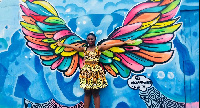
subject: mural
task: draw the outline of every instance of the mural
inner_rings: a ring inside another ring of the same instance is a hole
[[[190,1],[172,0],[150,0],[146,1],[128,0],[118,0],[114,1],[104,0],[70,0],[56,1],[50,0],[46,1],[42,0],[26,0],[20,1],[2,0],[0,3],[1,10],[0,41],[0,78],[0,107],[6,108],[15,107],[49,107],[78,108],[84,106],[83,100],[84,94],[83,90],[79,86],[79,70],[84,64],[83,53],[70,48],[59,47],[55,44],[58,40],[66,44],[72,44],[78,46],[86,45],[85,39],[87,34],[93,31],[97,36],[97,45],[104,44],[110,44],[124,41],[129,39],[135,40],[135,44],[130,44],[118,47],[113,47],[101,53],[100,63],[105,71],[109,86],[100,91],[101,103],[101,108],[132,108],[136,107],[141,108],[186,108],[198,108],[199,104],[199,13],[199,1],[194,0]],[[89,107],[94,108],[93,101]]]

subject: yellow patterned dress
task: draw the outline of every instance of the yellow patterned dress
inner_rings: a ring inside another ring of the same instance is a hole
[[[84,56],[85,62],[85,63],[81,70],[80,71],[79,77],[80,81],[80,87],[87,90],[94,89],[99,89],[104,88],[108,85],[107,81],[105,77],[104,71],[100,65],[99,64],[99,60],[101,52],[99,50],[98,52],[98,47],[96,47],[94,51],[87,51],[86,47],[85,49],[84,47],[84,52],[85,58]],[[91,63],[91,61],[95,62],[96,63]]]

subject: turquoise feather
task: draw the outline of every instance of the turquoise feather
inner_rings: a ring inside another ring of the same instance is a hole
[[[125,41],[129,39],[133,40],[141,36],[149,30],[149,28],[144,29],[139,31],[137,31],[123,35],[115,38],[115,39],[119,39],[123,41]]]
[[[51,56],[55,54],[51,51],[43,51],[32,49],[32,51],[38,55],[45,56]]]
[[[171,50],[172,44],[173,43],[156,44],[148,44],[142,43],[142,45],[141,43],[139,47],[142,49],[147,50],[153,52],[167,52]]]
[[[129,69],[120,62],[118,61],[113,60],[113,65],[115,66],[122,77],[127,78],[130,74],[130,69]]]
[[[80,37],[76,36],[68,36],[68,39],[67,37],[64,43],[65,44],[71,44],[79,41],[83,41],[82,40]]]
[[[42,31],[47,32],[52,32],[64,30],[69,30],[69,28],[65,25],[47,25],[43,23],[39,22],[36,22],[36,23],[40,28]]]
[[[101,54],[100,58],[100,62],[105,63],[112,63],[112,59],[102,54]]]
[[[73,57],[65,57],[64,59],[58,68],[58,70],[65,71],[68,69],[71,64],[72,58]]]
[[[44,8],[42,6],[35,4],[32,3],[27,0],[26,1],[26,3],[29,8],[30,9],[40,15],[45,16],[54,16],[54,15]]]
[[[61,57],[57,57],[57,58],[51,60],[45,61],[47,60],[43,60],[42,63],[43,64],[47,66],[50,66],[60,58]]]
[[[143,58],[132,53],[126,53],[124,54],[138,63],[144,66],[149,67],[154,65],[154,62],[149,61]]]
[[[163,11],[162,10],[166,8],[166,6],[155,6],[157,7],[148,8],[141,11],[138,13],[151,13],[149,12],[156,13]]]

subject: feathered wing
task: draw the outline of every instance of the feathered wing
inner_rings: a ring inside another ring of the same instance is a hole
[[[40,57],[42,64],[46,66],[50,66],[52,70],[56,69],[64,73],[65,76],[71,76],[76,71],[77,67],[82,66],[83,64],[83,53],[79,53],[73,49],[71,48],[60,47],[55,44],[58,40],[62,42],[62,43],[75,45],[77,46],[81,46],[85,44],[85,43],[80,37],[73,33],[72,32],[66,25],[65,21],[61,18],[58,15],[56,11],[52,5],[46,1],[40,0],[24,0],[25,4],[26,3],[27,7],[20,5],[21,8],[24,14],[22,17],[25,20],[20,22],[22,29],[23,32],[27,41],[27,46],[36,54]]]
[[[179,8],[181,0],[150,0],[139,4],[133,7],[129,12],[124,20],[123,25],[115,30],[110,34],[106,40],[102,40],[99,44],[111,44],[128,40],[128,39],[135,40],[134,44],[125,45],[120,47],[113,47],[103,52],[102,53],[100,60],[102,67],[109,72],[112,76],[116,77],[118,75],[125,78],[129,76],[131,72],[136,73],[142,73],[146,67],[152,67],[156,64],[161,64],[169,61],[173,54],[172,44],[172,40],[175,35],[175,31],[176,31],[180,28],[181,24],[175,22],[180,18],[174,18]]]

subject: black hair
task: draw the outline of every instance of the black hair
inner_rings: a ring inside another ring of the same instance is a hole
[[[92,36],[95,38],[96,41],[96,35],[93,33],[89,33],[87,36],[87,37],[91,35]]]

